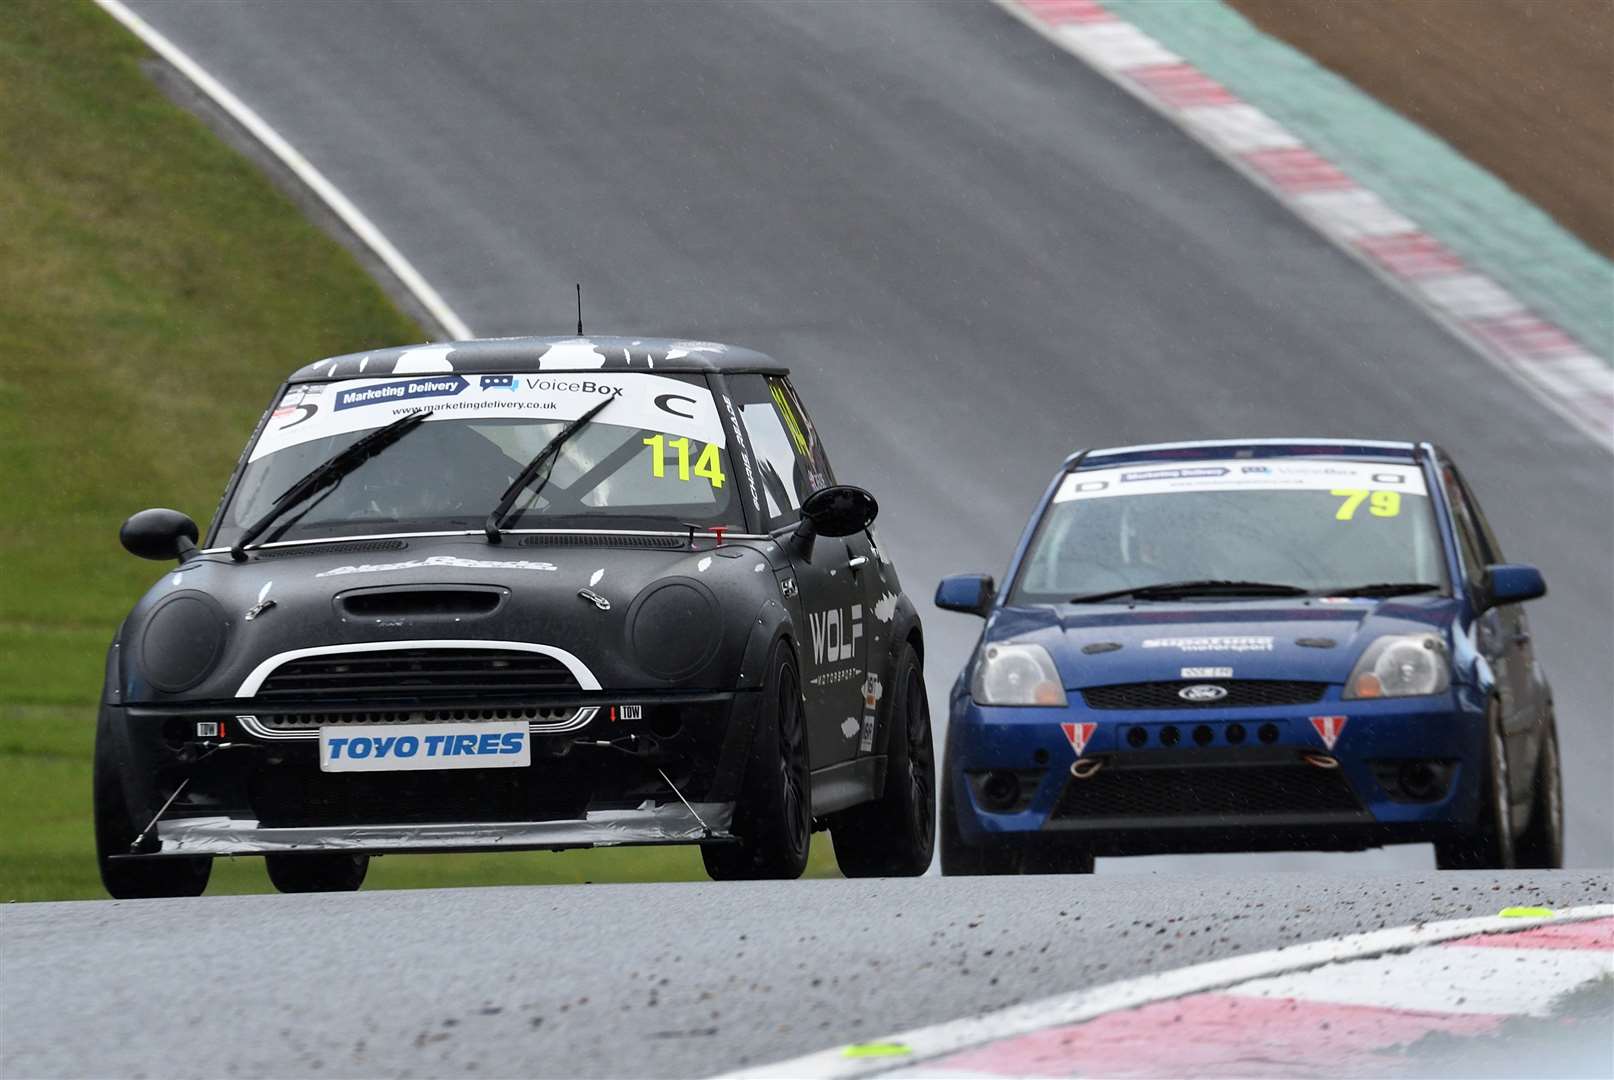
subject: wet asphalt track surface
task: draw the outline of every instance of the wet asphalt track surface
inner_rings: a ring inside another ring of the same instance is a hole
[[[584,281],[588,326],[600,332],[683,335],[749,344],[791,361],[840,476],[881,497],[881,531],[925,617],[936,716],[979,623],[928,607],[936,578],[960,570],[1002,571],[1025,517],[1059,460],[1076,446],[1220,436],[1314,434],[1437,439],[1459,458],[1513,558],[1542,565],[1554,592],[1530,610],[1539,651],[1554,682],[1565,758],[1570,862],[1614,865],[1610,802],[1614,563],[1609,457],[1173,128],[987,3],[767,5],[138,4],[138,9],[274,124],[373,218],[480,335],[569,331],[572,281]],[[1494,893],[1488,876],[1435,877],[1427,847],[1352,855],[1102,861],[1098,878],[546,889],[27,907],[4,910],[4,1072],[41,1072],[364,1072],[699,1073],[1242,949],[1407,921],[1491,912],[1505,903],[1607,900],[1608,874],[1520,875]],[[85,1017],[119,1037],[83,1039]]]
[[[710,887],[684,884],[550,887],[15,906],[0,911],[5,940],[3,1072],[8,1075],[229,1076],[699,1076],[799,1054],[1092,984],[1230,955],[1422,920],[1491,915],[1508,903],[1562,906],[1610,901],[1608,873],[1566,873],[1539,887],[1540,875],[1475,873],[1357,878],[1283,873],[1199,878],[1190,889],[1156,877],[819,881]]]

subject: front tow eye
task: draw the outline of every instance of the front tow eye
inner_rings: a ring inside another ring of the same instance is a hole
[[[1311,753],[1302,754],[1302,760],[1311,765],[1323,769],[1335,769],[1339,767],[1339,761],[1335,758],[1327,755]]]
[[[1089,779],[1098,773],[1104,766],[1104,760],[1096,758],[1077,758],[1070,766],[1070,774],[1074,779],[1081,780]]]

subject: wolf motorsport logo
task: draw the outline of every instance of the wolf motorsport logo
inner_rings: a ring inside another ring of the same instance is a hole
[[[853,605],[848,609],[835,608],[824,612],[808,612],[813,642],[814,662],[820,666],[852,660],[857,654],[858,641],[863,635],[862,605]]]

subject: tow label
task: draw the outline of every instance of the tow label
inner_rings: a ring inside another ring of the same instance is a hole
[[[1072,746],[1076,756],[1080,757],[1094,734],[1098,725],[1094,722],[1085,722],[1081,723],[1062,723],[1061,727],[1065,736]]]
[[[1331,751],[1342,734],[1347,722],[1347,716],[1315,716],[1309,718],[1311,724],[1318,734],[1327,749]]]

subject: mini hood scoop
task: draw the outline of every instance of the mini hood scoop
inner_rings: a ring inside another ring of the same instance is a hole
[[[509,596],[509,589],[493,586],[451,586],[421,585],[353,590],[336,595],[335,602],[338,614],[347,619],[376,620],[408,619],[415,620],[460,620],[490,616],[501,608]]]

